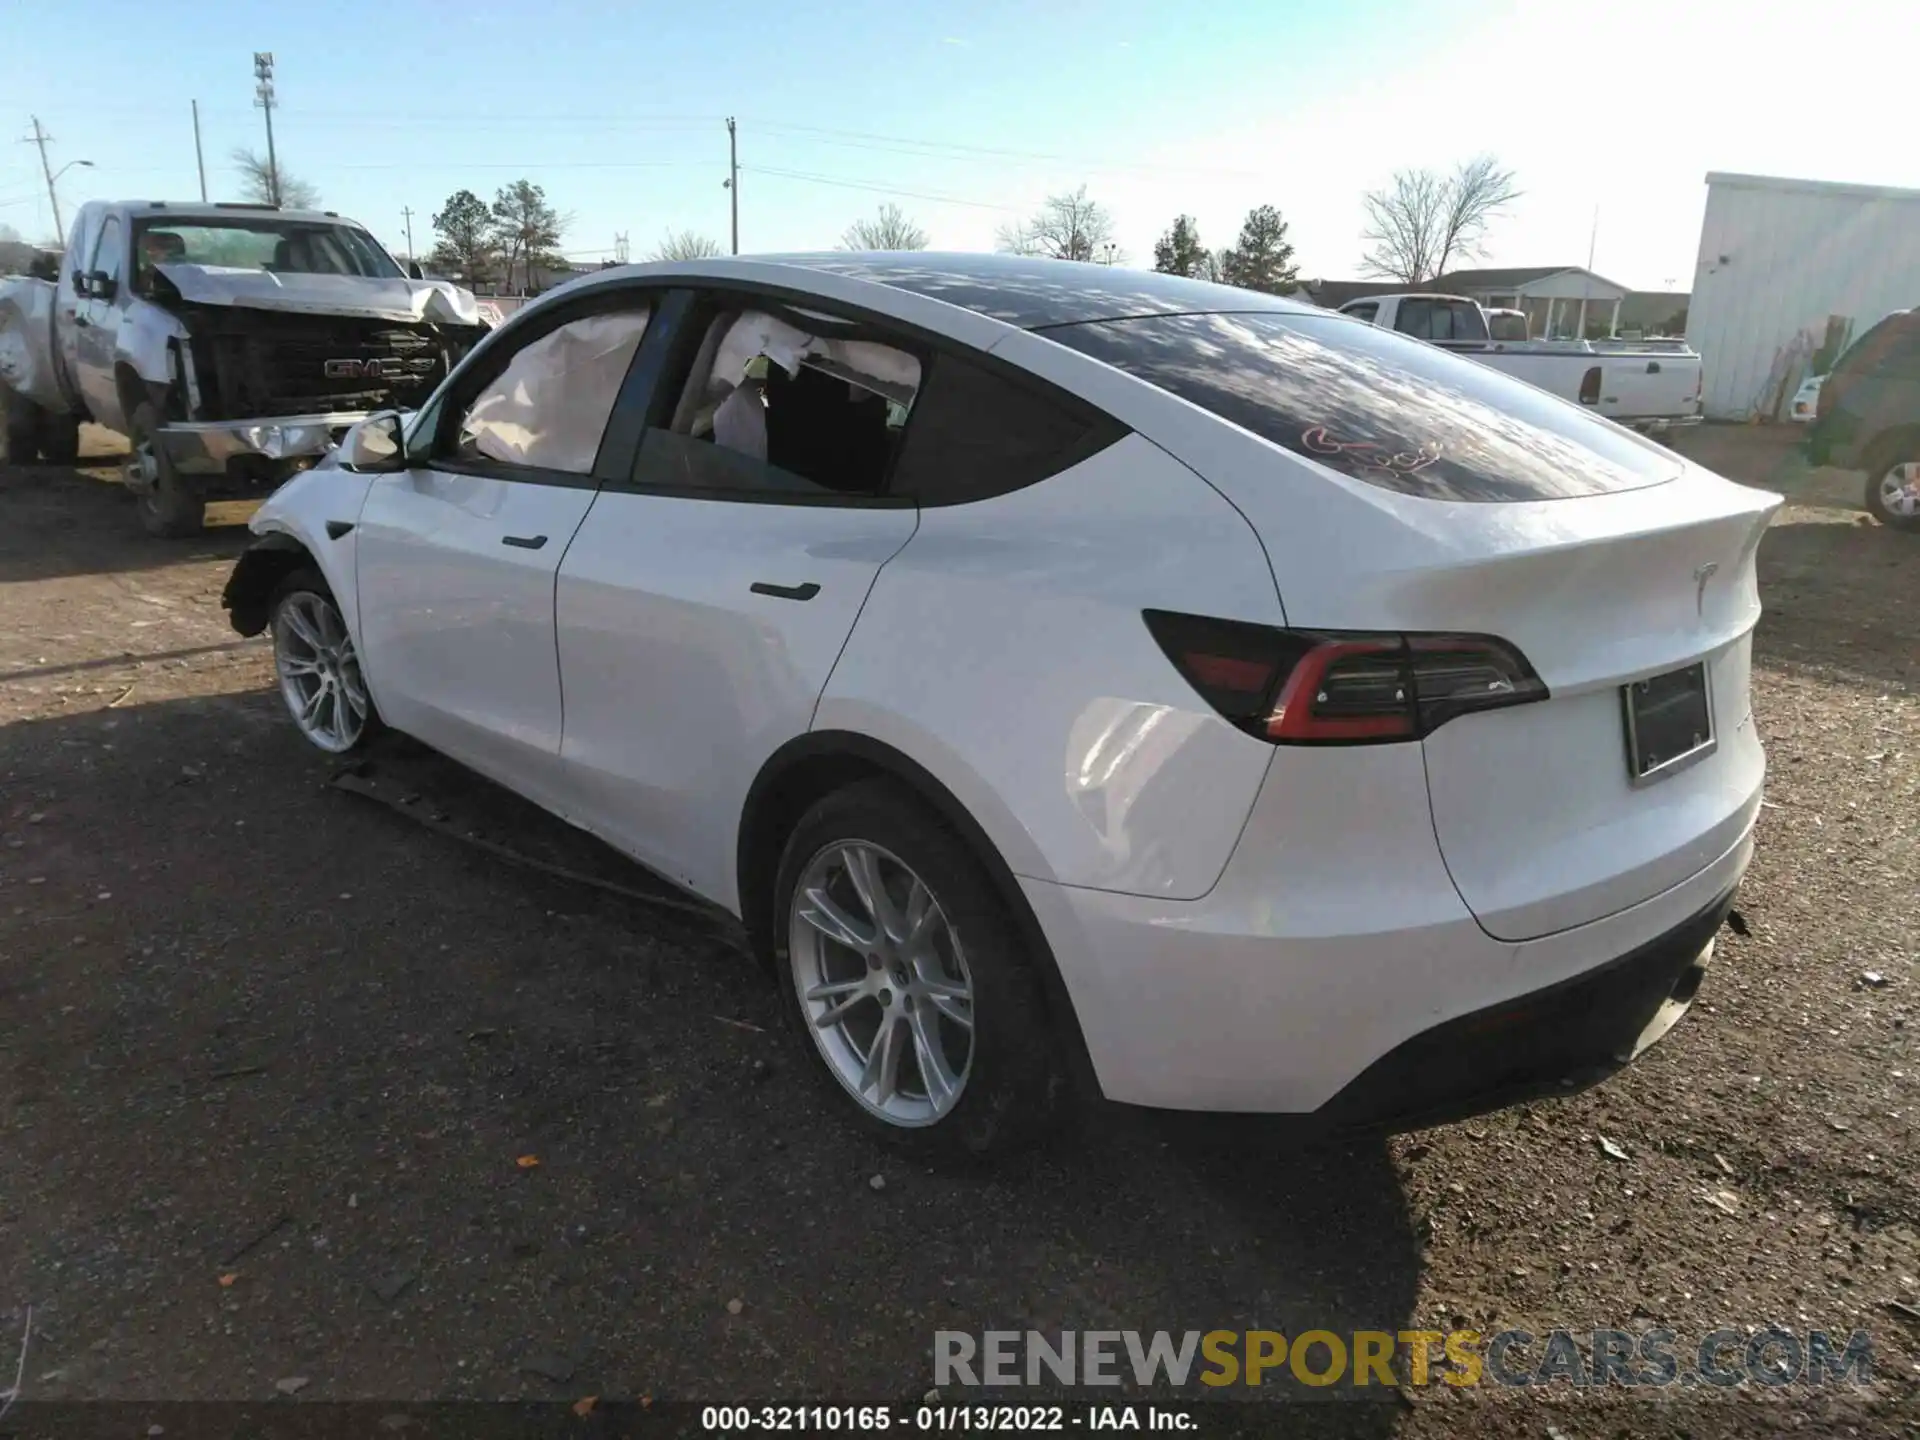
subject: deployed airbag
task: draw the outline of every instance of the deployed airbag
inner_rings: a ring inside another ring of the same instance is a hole
[[[570,322],[522,348],[469,410],[462,424],[460,450],[504,463],[584,475],[590,473],[614,402],[647,325],[647,310],[598,314]]]

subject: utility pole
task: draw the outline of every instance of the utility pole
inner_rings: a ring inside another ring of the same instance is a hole
[[[280,184],[277,167],[272,121],[272,111],[275,106],[273,75],[274,58],[271,52],[255,52],[253,57],[255,74],[257,80],[255,106],[264,110],[268,153],[269,199],[276,208],[281,204]]]
[[[731,209],[731,253],[737,256],[739,252],[738,198],[737,133],[735,119],[731,116],[726,119],[726,126],[729,137],[730,176],[725,186],[730,190]]]
[[[38,119],[32,116],[33,133],[25,143],[35,143],[38,147],[48,191],[56,233],[56,244],[64,250],[64,235],[58,200],[46,147],[53,137],[45,133]]]
[[[199,179],[200,197],[204,204],[208,199],[197,100],[191,101],[192,107],[194,136]]]
[[[403,215],[405,222],[407,242],[407,253],[409,265],[415,260],[413,236],[411,225],[411,218],[412,212],[410,207],[403,207]]]

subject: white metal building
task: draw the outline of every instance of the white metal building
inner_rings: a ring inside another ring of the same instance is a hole
[[[1744,419],[1768,410],[1783,388],[1789,396],[1830,333],[1859,335],[1891,311],[1920,305],[1920,191],[1714,172],[1706,176],[1709,192],[1687,322],[1687,339],[1704,357],[1704,407],[1709,418]]]

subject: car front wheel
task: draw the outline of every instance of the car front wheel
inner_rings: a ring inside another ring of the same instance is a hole
[[[287,576],[276,589],[270,608],[274,661],[280,692],[296,727],[313,746],[329,754],[345,754],[364,744],[381,726],[364,681],[354,644],[342,615],[324,580],[314,570],[300,569]]]
[[[980,863],[961,841],[907,796],[884,782],[865,782],[826,796],[805,815],[788,840],[779,873],[777,951],[794,1014],[822,1068],[872,1131],[899,1145],[957,1156],[980,1156],[1013,1148],[1041,1134],[1058,1116],[1067,1071],[1056,1045],[1033,964]]]
[[[1920,530],[1920,459],[1904,459],[1889,465],[1868,482],[1866,500],[1869,509],[1884,525],[1903,530]]]

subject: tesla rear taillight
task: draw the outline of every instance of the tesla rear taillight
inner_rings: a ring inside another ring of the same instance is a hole
[[[1438,633],[1360,634],[1289,630],[1160,611],[1146,611],[1145,620],[1156,641],[1188,682],[1221,716],[1251,734],[1273,742],[1293,744],[1377,743],[1421,738],[1456,716],[1546,699],[1549,690],[1516,648],[1492,636]]]

